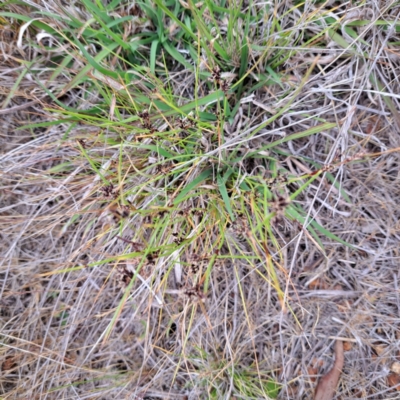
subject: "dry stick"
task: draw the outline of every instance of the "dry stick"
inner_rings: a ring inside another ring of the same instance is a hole
[[[32,101],[19,105],[10,108],[2,109],[0,110],[0,114],[9,114],[29,107],[40,102],[40,100],[35,100],[33,101]]]
[[[344,364],[343,345],[342,340],[336,340],[335,349],[335,361],[333,366],[331,370],[324,376],[320,379],[317,386],[315,391],[314,400],[331,400],[334,396],[336,387],[338,383],[341,372]]]

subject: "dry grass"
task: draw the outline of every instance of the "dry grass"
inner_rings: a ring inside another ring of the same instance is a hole
[[[0,138],[1,220],[0,318],[1,326],[0,361],[1,365],[0,392],[4,399],[261,399],[275,396],[271,386],[279,385],[278,399],[311,399],[317,378],[332,366],[332,343],[335,338],[346,341],[345,362],[336,399],[397,399],[399,395],[388,376],[399,355],[400,324],[399,273],[399,123],[399,27],[387,21],[397,21],[400,10],[396,3],[359,5],[308,2],[303,8],[284,3],[262,17],[259,26],[250,28],[247,38],[252,45],[264,46],[263,36],[274,38],[267,53],[250,48],[248,69],[254,68],[242,87],[236,85],[242,54],[232,55],[232,70],[223,70],[223,79],[232,79],[229,99],[242,102],[229,124],[218,114],[216,120],[202,121],[195,112],[211,110],[203,104],[192,111],[198,125],[184,128],[164,110],[150,109],[150,128],[138,97],[177,96],[176,108],[213,92],[208,81],[167,55],[156,57],[157,78],[148,72],[130,87],[93,75],[81,84],[73,79],[88,64],[72,45],[64,52],[60,44],[54,45],[62,56],[74,54],[75,62],[55,77],[49,48],[37,45],[36,28],[31,27],[17,46],[21,22],[6,16],[1,18],[0,89],[2,130]],[[59,2],[39,2],[38,8],[53,13],[42,20],[65,33],[69,24],[53,17],[64,12]],[[281,82],[256,86],[270,58],[282,59],[283,51],[293,50],[288,59],[272,64]],[[236,169],[223,185],[229,194],[229,206],[217,178],[225,163]],[[10,4],[0,10],[35,17],[28,1],[25,6]],[[341,30],[331,21],[324,26],[313,21],[315,14],[341,18]],[[152,24],[144,18],[123,32],[128,38],[136,28],[152,30]],[[71,10],[83,21],[92,15],[78,1]],[[82,112],[106,99],[110,102],[95,117]],[[208,168],[213,172],[181,196],[182,190]],[[101,62],[116,69],[125,65],[116,55]],[[352,38],[344,26],[360,20],[373,21],[351,29],[357,34]],[[63,111],[45,88],[76,111]],[[266,191],[243,190],[242,184],[263,186]],[[181,158],[172,162],[157,145]],[[327,230],[326,236],[310,225],[313,220]],[[228,22],[221,17],[220,32],[229,32]],[[201,49],[206,64],[214,65],[206,49]],[[324,52],[316,59],[319,41],[324,43]],[[151,58],[150,44],[143,44],[143,52]],[[305,211],[301,224],[293,212]],[[119,11],[120,15],[134,14],[128,7]],[[262,15],[263,5],[254,6],[254,12]],[[293,140],[270,143],[293,135]],[[199,143],[191,146],[187,134]],[[313,34],[319,39],[305,45]],[[318,126],[330,123],[329,128],[318,130]],[[342,39],[353,47],[344,49]],[[213,19],[205,11],[204,21]],[[237,26],[239,37],[245,28]],[[314,128],[316,133],[300,135]],[[59,120],[58,124],[39,124]]]

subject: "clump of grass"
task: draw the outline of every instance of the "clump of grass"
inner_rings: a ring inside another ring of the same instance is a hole
[[[369,57],[373,49],[367,38],[395,29],[380,18],[367,26],[362,19],[353,20],[343,7],[316,2],[275,5],[147,1],[102,3],[83,0],[64,7],[57,3],[10,3],[0,9],[1,22],[14,38],[17,46],[4,48],[9,56],[21,51],[26,59],[1,103],[6,110],[25,82],[33,82],[41,96],[28,99],[42,106],[39,115],[32,107],[16,128],[30,135],[3,155],[6,231],[8,236],[3,283],[5,298],[15,299],[26,312],[14,318],[15,310],[5,317],[11,327],[4,331],[4,354],[8,359],[4,393],[106,398],[130,395],[158,398],[296,398],[313,390],[308,377],[312,356],[324,353],[330,336],[365,337],[361,307],[353,316],[349,301],[338,304],[334,297],[369,293],[363,267],[354,272],[348,260],[360,257],[359,251],[375,254],[354,232],[357,223],[354,181],[348,171],[371,171],[375,158],[393,152],[385,138],[361,131],[371,126],[388,129],[389,118],[397,121],[396,100],[385,69]],[[341,317],[339,308],[346,309],[356,330],[331,323],[327,313]],[[379,60],[393,63],[386,49],[379,52]],[[341,391],[348,398],[355,388],[342,386]],[[372,95],[379,95],[380,109],[374,109]],[[332,300],[311,301],[309,297],[325,295]],[[324,274],[340,259],[344,266]],[[364,4],[350,12],[366,12]],[[32,355],[15,366],[22,354]],[[12,377],[15,369],[25,380]],[[320,285],[321,293],[309,289]],[[388,19],[392,8],[384,10]]]

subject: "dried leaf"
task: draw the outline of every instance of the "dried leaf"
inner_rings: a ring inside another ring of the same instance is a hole
[[[5,372],[12,369],[15,366],[16,362],[15,357],[13,356],[8,356],[3,363],[2,366],[1,370]]]
[[[343,345],[344,351],[348,351],[352,349],[352,343],[348,341],[344,341],[346,342],[343,342]]]
[[[307,370],[309,376],[310,376],[309,378],[311,382],[314,382],[318,379],[315,377],[318,373],[318,369],[315,367],[311,367],[310,365]]]
[[[343,346],[342,341],[337,340],[335,346],[335,360],[334,364],[332,368],[325,376],[320,379],[315,391],[314,400],[331,400],[334,396],[335,392],[344,363]]]
[[[373,348],[377,355],[378,356],[373,355],[372,358],[374,359],[378,359],[378,361],[382,364],[386,364],[389,352],[388,347],[387,345],[375,345],[371,347]]]
[[[353,388],[352,393],[353,398],[361,399],[366,397],[367,395],[367,394],[364,389],[354,389]]]
[[[392,373],[388,375],[387,380],[388,384],[390,387],[394,387],[397,391],[400,391],[400,375],[399,375],[395,373]]]
[[[394,362],[391,366],[390,368],[392,372],[397,373],[395,374],[400,374],[400,363],[398,362]]]
[[[320,290],[325,290],[329,289],[329,286],[327,282],[322,278],[318,278],[309,283],[309,287],[311,290],[322,289]]]
[[[288,385],[287,390],[288,394],[293,398],[298,398],[299,390],[299,386],[294,382],[293,382]]]

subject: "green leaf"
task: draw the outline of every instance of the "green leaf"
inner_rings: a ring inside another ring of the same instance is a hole
[[[241,53],[241,60],[238,79],[239,78],[240,81],[241,80],[239,86],[238,87],[238,92],[237,96],[240,97],[243,90],[243,86],[244,82],[245,81],[240,79],[245,75],[245,72],[249,69],[249,65],[248,58],[249,54],[248,39],[249,26],[250,8],[248,14],[247,12],[245,29],[243,37],[243,42],[242,40],[240,55]]]
[[[198,10],[196,6],[192,0],[188,0],[188,3],[192,12],[193,17],[197,27],[200,34],[203,49],[208,53],[210,58],[215,58],[210,51],[211,42],[213,47],[220,57],[227,62],[229,62],[230,58],[225,50],[215,38],[211,31],[205,23],[202,13],[202,10]],[[217,30],[219,29],[217,23],[213,26]],[[196,42],[198,39],[196,36]]]
[[[150,54],[150,70],[153,75],[155,75],[155,67],[157,50],[159,45],[159,40],[154,40],[151,45]]]
[[[88,62],[93,68],[97,70],[103,74],[112,78],[118,81],[120,78],[120,74],[107,69],[101,66],[98,62],[99,58],[101,59],[105,57],[105,55],[113,51],[117,46],[118,48],[118,43],[112,43],[109,47],[102,50],[102,58],[98,55],[94,58],[89,54],[85,48],[79,41],[77,38],[74,38],[73,42],[80,50],[85,57]]]
[[[282,90],[283,88],[284,90],[284,86],[281,79],[280,75],[274,71],[271,67],[267,65],[266,68],[266,70],[272,78],[273,82],[270,83],[275,83],[275,82],[279,84]]]
[[[354,249],[354,246],[347,242],[341,239],[337,236],[326,229],[320,225],[317,221],[313,220],[312,219],[311,224],[312,226],[321,233],[325,235],[327,237],[348,247],[352,249]]]
[[[70,163],[72,162],[66,162],[57,165],[47,170],[46,172],[50,174],[56,174],[62,172],[66,172],[72,169],[73,167],[74,166]]]
[[[120,45],[123,49],[127,50],[130,49],[130,45],[124,41],[121,37],[113,32],[108,25],[107,25],[101,20],[102,19],[96,18],[96,20],[102,27],[107,34],[112,37],[113,40]],[[112,26],[116,25],[121,22],[119,21],[112,21],[109,25]]]
[[[208,178],[212,173],[212,169],[209,169],[204,171],[186,186],[175,199],[173,202],[174,206],[175,205],[179,204],[186,196],[186,195],[202,182]]]
[[[268,380],[266,384],[266,393],[270,398],[275,399],[278,397],[279,392],[281,388],[281,385],[275,381],[271,380]]]
[[[85,157],[88,161],[93,169],[99,176],[105,185],[109,185],[109,183],[108,181],[100,171],[95,164],[86,151],[78,141],[77,143]]]
[[[58,120],[51,121],[45,122],[35,123],[24,125],[15,129],[16,130],[33,129],[31,128],[43,127],[54,126],[59,125],[63,123],[67,123],[76,122],[76,120],[72,119],[60,119]]]
[[[155,4],[171,18],[178,26],[185,31],[187,35],[188,35],[193,39],[191,40],[197,41],[197,37],[191,30],[187,28],[185,24],[181,22],[179,18],[177,18],[175,14],[168,9],[162,1],[163,0],[155,0]]]
[[[165,157],[168,159],[173,159],[175,156],[163,148],[159,146],[153,145],[141,145],[140,148],[145,148],[156,152],[161,156]]]
[[[32,20],[33,18],[31,17],[17,14],[8,12],[0,12],[0,16],[11,18],[22,21],[27,22],[31,21],[33,22],[30,24],[40,29],[42,29],[46,32],[53,35],[57,33],[57,31],[49,26],[45,23],[44,23],[39,20],[32,21]]]
[[[123,0],[112,0],[106,7],[106,8],[108,11],[112,11],[116,9],[122,1]]]
[[[283,143],[312,135],[320,132],[326,130],[331,129],[337,126],[337,124],[328,122],[320,125],[318,125],[304,131],[293,134],[282,138],[270,143],[267,145],[263,146],[255,151],[247,154],[246,157],[251,157],[256,154],[260,151],[264,151],[271,148],[275,147]]]
[[[191,71],[193,71],[194,67],[175,49],[177,48],[172,47],[168,42],[164,42],[163,45],[163,46],[168,53],[177,61],[183,65]]]
[[[93,15],[100,17],[101,19],[107,23],[111,22],[112,20],[110,16],[105,12],[99,9],[96,5],[92,3],[88,0],[81,0],[84,5],[85,5],[87,9],[91,11]]]
[[[293,193],[290,195],[290,199],[293,200],[300,194],[304,192],[304,190],[319,176],[318,172],[317,174],[313,175],[302,185]]]
[[[235,220],[231,206],[230,199],[225,185],[227,178],[222,178],[219,174],[217,177],[217,184],[220,192],[225,204],[225,206],[230,216],[231,220]]]
[[[337,236],[324,228],[313,219],[309,221],[309,225],[307,226],[307,230],[309,230],[312,235],[316,240],[323,250],[324,247],[320,239],[316,233],[311,229],[310,225],[324,235],[329,238],[350,248],[355,249],[352,245],[341,239]],[[285,210],[287,214],[292,217],[296,220],[302,225],[306,222],[306,218],[301,215],[296,209],[293,205]]]

